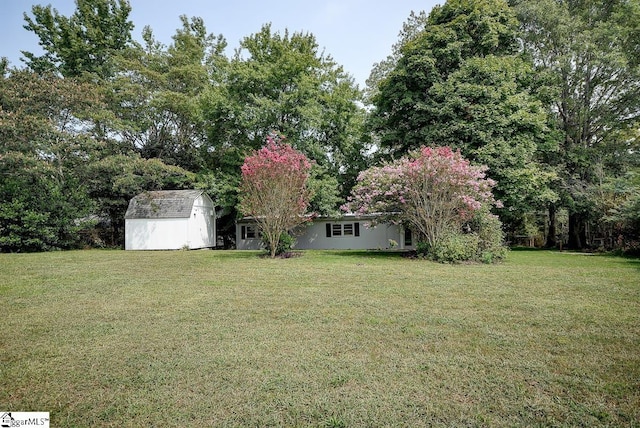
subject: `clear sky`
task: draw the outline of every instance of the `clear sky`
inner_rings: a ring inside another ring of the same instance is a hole
[[[350,73],[362,89],[374,63],[384,59],[391,51],[391,47],[398,39],[398,34],[411,11],[430,11],[434,5],[441,4],[444,0],[271,0],[130,0],[132,10],[130,17],[135,26],[133,33],[134,38],[140,40],[143,27],[150,24],[157,39],[165,44],[169,44],[172,36],[180,25],[179,15],[202,17],[209,33],[222,34],[229,44],[230,55],[243,37],[258,32],[263,24],[272,22],[272,31],[284,32],[285,28],[291,32],[302,31],[314,34],[319,46]],[[75,10],[75,0],[0,0],[0,55],[8,58],[12,66],[23,67],[20,50],[41,53],[36,35],[24,29],[23,12],[30,13],[33,4],[51,5],[62,14],[68,16]]]

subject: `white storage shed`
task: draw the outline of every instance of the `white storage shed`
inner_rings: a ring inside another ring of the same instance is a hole
[[[215,208],[211,198],[201,190],[166,190],[144,192],[136,196],[130,201],[128,209],[125,215],[125,250],[155,250],[194,249],[216,247],[216,237]]]

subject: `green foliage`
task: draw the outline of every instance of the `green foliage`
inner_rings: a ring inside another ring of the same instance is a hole
[[[207,136],[208,166],[226,176],[238,176],[245,156],[260,147],[268,134],[274,131],[287,136],[287,142],[317,164],[313,175],[318,191],[314,203],[322,212],[337,208],[335,193],[328,191],[330,187],[337,188],[343,197],[368,158],[360,135],[365,113],[358,105],[361,95],[352,78],[328,56],[321,52],[314,36],[308,33],[273,32],[270,25],[265,25],[259,32],[244,38],[237,53],[229,63],[217,68],[221,82],[206,89],[201,98],[201,108]]]
[[[276,247],[275,252],[271,252],[271,244],[269,239],[267,239],[266,235],[262,235],[262,241],[265,249],[267,253],[272,254],[276,256],[283,256],[290,252],[292,248],[295,243],[295,238],[287,232],[282,232],[279,237]]]
[[[452,232],[445,235],[430,248],[427,254],[429,259],[443,263],[457,263],[465,261],[470,261],[475,259],[479,245],[479,236],[475,233],[468,233]]]
[[[542,0],[536,2],[514,1],[521,24],[524,53],[537,65],[537,71],[548,87],[550,112],[560,135],[560,150],[547,160],[558,172],[557,191],[561,198],[558,205],[569,209],[569,247],[581,248],[589,244],[586,240],[586,229],[597,229],[604,213],[594,202],[594,190],[613,177],[623,176],[627,168],[638,161],[637,132],[640,122],[640,100],[637,95],[640,84],[640,64],[638,60],[640,48],[640,1],[625,1],[594,2]]]
[[[0,79],[0,251],[8,252],[27,251],[38,251],[61,248],[71,248],[77,245],[79,240],[78,232],[83,228],[83,218],[90,214],[93,203],[89,198],[83,173],[86,161],[93,155],[95,147],[90,139],[86,139],[81,131],[87,123],[83,118],[89,116],[88,112],[94,105],[97,110],[101,106],[90,85],[51,76],[38,76],[31,72],[14,70]],[[68,128],[74,129],[76,133],[68,133]]]
[[[369,124],[381,141],[381,156],[396,158],[423,144],[445,145],[459,149],[472,162],[489,166],[488,176],[498,182],[495,193],[505,208],[501,213],[504,222],[516,223],[522,214],[558,199],[551,187],[555,173],[542,162],[544,154],[554,148],[554,135],[549,127],[545,106],[533,94],[534,69],[517,54],[517,21],[514,13],[504,1],[449,0],[444,5],[434,7],[421,30],[406,39],[399,53],[395,67],[380,82]]]
[[[343,200],[339,193],[339,185],[337,177],[331,175],[324,169],[315,164],[311,168],[310,176],[308,182],[308,188],[312,196],[310,202],[309,211],[321,215],[329,216],[338,214],[338,207]]]
[[[475,214],[468,226],[473,233],[477,234],[478,239],[478,243],[474,259],[486,263],[492,263],[503,260],[506,256],[509,248],[506,246],[502,223],[498,217],[490,212],[486,206]]]
[[[506,257],[508,250],[504,241],[504,234],[502,230],[502,224],[496,215],[491,214],[486,206],[474,214],[472,220],[459,230],[450,230],[443,234],[441,238],[431,244],[425,241],[421,241],[416,244],[416,251],[419,256],[442,263],[457,263],[471,261],[489,264],[499,262]]]
[[[497,181],[495,192],[496,198],[502,201],[505,208],[501,213],[504,221],[517,222],[525,213],[541,208],[558,199],[557,193],[551,188],[556,176],[553,170],[542,162],[544,153],[553,148],[552,134],[547,125],[547,113],[543,104],[530,94],[527,87],[533,78],[533,69],[518,56],[490,56],[476,57],[467,60],[441,84],[435,84],[431,92],[434,104],[431,114],[434,126],[425,131],[427,138],[461,149],[466,156],[474,161],[488,166],[491,178]]]
[[[27,23],[24,28],[35,33],[40,40],[40,45],[46,53],[39,57],[32,53],[23,51],[27,64],[31,69],[40,73],[55,71],[66,77],[81,77],[85,72],[103,79],[112,75],[114,71],[111,59],[115,52],[125,49],[131,42],[132,22],[128,20],[131,9],[129,2],[122,0],[76,0],[76,9],[70,17],[62,16],[51,5],[45,6],[36,5],[32,7],[33,18],[24,13],[24,18]]]
[[[182,27],[176,31],[171,45],[166,47],[156,41],[150,28],[146,26],[143,32],[144,46],[137,45],[122,51],[113,58],[119,69],[108,85],[111,106],[117,119],[113,129],[129,147],[138,152],[145,158],[157,158],[168,164],[179,166],[199,173],[207,164],[207,152],[205,148],[205,132],[200,110],[200,94],[208,87],[211,76],[209,70],[210,64],[219,64],[224,62],[221,52],[227,44],[221,36],[215,37],[207,32],[203,21],[199,18],[193,18],[189,21],[185,16],[181,16]]]

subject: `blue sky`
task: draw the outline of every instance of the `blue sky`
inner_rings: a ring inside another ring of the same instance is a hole
[[[248,0],[244,1],[216,0],[130,0],[132,11],[130,17],[135,26],[133,34],[138,41],[144,25],[150,25],[157,39],[166,44],[171,43],[171,37],[180,25],[179,15],[202,17],[209,32],[223,35],[229,44],[230,54],[243,37],[258,32],[264,23],[272,22],[272,31],[302,31],[314,34],[320,47],[333,57],[355,80],[363,88],[373,64],[385,58],[391,51],[391,47],[398,39],[398,33],[411,11],[430,11],[434,5],[441,4],[445,0],[316,0],[312,2],[297,0]],[[33,4],[51,5],[63,15],[71,15],[75,8],[75,0],[0,0],[0,56],[8,57],[11,65],[22,67],[20,50],[39,53],[38,40],[34,34],[24,29],[23,11],[30,13]]]

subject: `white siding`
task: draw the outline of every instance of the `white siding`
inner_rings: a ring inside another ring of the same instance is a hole
[[[404,229],[400,225],[386,224],[380,224],[368,227],[369,220],[360,218],[347,216],[341,219],[317,219],[310,223],[300,227],[294,231],[296,240],[295,249],[355,249],[366,250],[413,249],[412,245],[405,245]],[[238,222],[236,229],[236,248],[242,250],[255,250],[263,248],[260,237],[248,238],[243,236],[242,229],[250,225],[255,227],[255,223],[244,221]],[[334,224],[342,232],[339,236],[333,233]],[[344,235],[345,225],[352,234]],[[328,237],[327,224],[332,229]],[[357,231],[359,236],[355,236]]]
[[[180,249],[188,245],[188,218],[182,218],[178,219],[125,219],[125,250],[153,250]]]
[[[188,228],[188,239],[187,246],[191,249],[215,247],[216,243],[215,212],[212,201],[209,197],[200,196],[195,200],[189,221]]]
[[[401,229],[398,225],[383,224],[367,227],[369,222],[350,219],[340,220],[315,221],[300,230],[296,231],[296,249],[378,249],[380,250],[398,248],[402,242]],[[358,222],[359,236],[355,236],[355,231],[350,235],[333,235],[333,225],[340,225],[344,233],[344,225],[354,225]],[[327,224],[329,224],[332,230],[331,236],[327,236]],[[396,246],[391,245],[391,239],[395,242]]]

